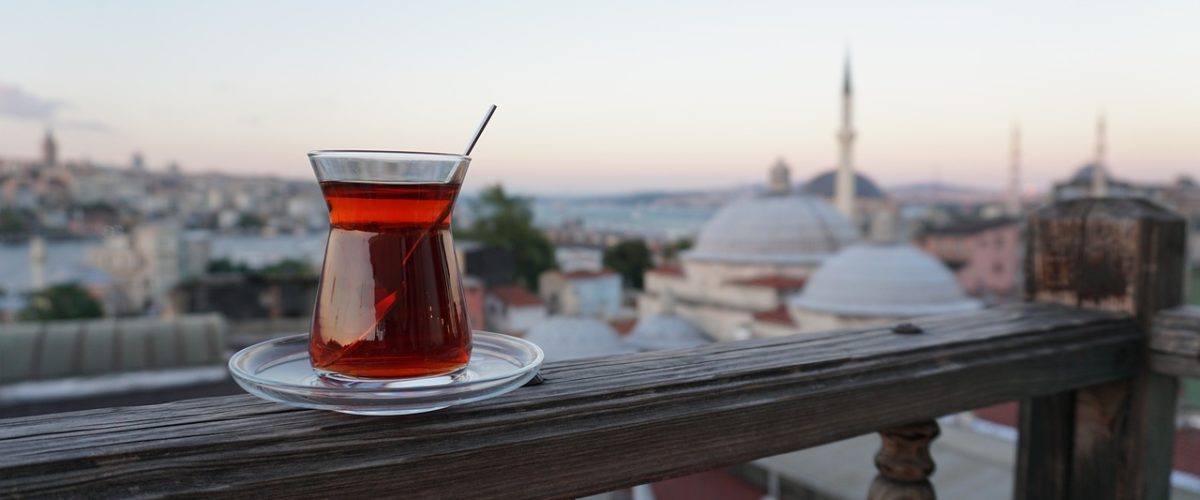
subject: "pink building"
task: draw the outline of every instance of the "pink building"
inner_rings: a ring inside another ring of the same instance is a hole
[[[1022,242],[1019,221],[1009,218],[962,221],[945,226],[925,230],[919,239],[919,244],[925,251],[938,258],[954,271],[962,289],[970,295],[990,301],[1005,301],[1020,296],[1019,277],[1022,271],[1020,261]]]

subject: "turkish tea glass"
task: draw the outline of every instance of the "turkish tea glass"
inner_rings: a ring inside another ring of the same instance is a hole
[[[461,280],[450,230],[451,214],[470,160],[467,156],[433,153],[329,150],[309,153],[309,157],[329,209],[330,227],[309,340],[309,353],[313,368],[323,376],[345,379],[400,379],[444,375],[463,369],[470,359],[471,340]]]

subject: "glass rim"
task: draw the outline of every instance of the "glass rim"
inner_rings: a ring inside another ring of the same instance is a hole
[[[360,154],[371,156],[433,156],[447,159],[470,160],[470,156],[460,154],[432,152],[394,150],[348,149],[324,149],[308,151],[307,156],[310,158],[316,158],[334,156],[349,156]]]

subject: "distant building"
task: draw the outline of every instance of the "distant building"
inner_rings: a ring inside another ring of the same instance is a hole
[[[537,323],[528,332],[524,338],[536,344],[545,352],[545,360],[549,362],[611,355],[632,352],[623,343],[617,332],[607,324],[597,319],[567,316],[552,316]]]
[[[790,311],[801,333],[888,323],[912,317],[943,314],[979,309],[982,305],[978,301],[970,299],[963,293],[954,276],[945,266],[927,254],[910,245],[856,245],[846,249],[824,263],[810,278],[804,289],[789,301]]]
[[[43,165],[48,167],[58,165],[58,148],[57,143],[53,136],[52,131],[48,129],[43,140],[42,147],[42,161]]]
[[[80,320],[0,324],[0,350],[4,355],[0,370],[0,417],[6,417],[127,405],[160,403],[186,398],[234,394],[238,391],[227,374],[226,323],[219,315],[194,315],[167,320],[151,318]]]
[[[456,243],[455,251],[459,262],[459,267],[463,272],[474,276],[482,281],[486,287],[494,287],[504,285],[510,285],[516,282],[515,267],[512,252],[503,248],[485,245],[469,241],[461,241]]]
[[[779,181],[781,163],[771,167],[772,187],[767,195],[734,201],[721,208],[700,232],[694,247],[681,255],[682,266],[651,269],[645,276],[644,292],[638,299],[639,316],[644,317],[661,313],[668,303],[675,314],[699,327],[705,334],[717,340],[735,340],[754,333],[747,331],[762,317],[785,311],[787,297],[804,286],[804,280],[824,262],[842,248],[859,240],[859,232],[849,221],[825,202],[817,198],[791,193],[787,185]]]
[[[171,222],[139,225],[129,232],[108,234],[100,245],[89,248],[86,255],[87,261],[112,277],[114,283],[132,303],[133,310],[127,312],[161,311],[167,306],[166,299],[168,292],[183,280],[204,274],[211,252],[211,241],[203,234],[185,232]]]
[[[481,280],[472,276],[464,275],[462,277],[464,300],[466,304],[468,322],[472,329],[477,330],[484,330],[488,329],[487,320],[487,301],[486,288]]]
[[[1173,183],[1162,188],[1161,197],[1164,204],[1189,218],[1196,226],[1200,228],[1200,184],[1192,177],[1188,175],[1180,175]]]
[[[317,276],[292,276],[284,277],[248,276],[241,274],[218,274],[191,277],[173,287],[168,294],[163,315],[169,317],[188,314],[209,313],[215,312],[232,321],[266,319],[311,318],[317,292],[318,280]]]
[[[1018,299],[1020,292],[1020,281],[1023,271],[1020,260],[1023,250],[1020,221],[1011,218],[1001,217],[990,219],[971,219],[958,221],[925,229],[918,237],[918,245],[927,252],[940,260],[955,273],[960,286],[970,295],[992,302]]]
[[[487,328],[496,332],[520,336],[524,335],[530,328],[544,320],[547,316],[547,307],[538,296],[518,285],[503,285],[487,289],[486,296]]]
[[[555,247],[555,259],[559,270],[566,272],[581,271],[596,272],[603,270],[603,257],[604,251],[603,247],[597,246],[573,245],[563,245]]]
[[[625,344],[634,351],[653,351],[690,348],[712,343],[713,339],[707,335],[698,327],[674,313],[673,305],[665,304],[662,311],[640,318],[632,330],[624,339]]]
[[[621,309],[622,289],[622,281],[620,275],[610,270],[590,271],[577,270],[569,272],[551,271],[544,272],[539,278],[539,294],[546,303],[551,313],[558,314],[584,316],[605,319],[615,317]]]
[[[1155,190],[1149,187],[1119,180],[1113,177],[1106,155],[1106,126],[1105,119],[1103,115],[1098,117],[1096,126],[1095,151],[1092,159],[1077,169],[1068,180],[1054,184],[1053,197],[1058,201],[1089,197],[1137,197],[1153,199],[1157,196]]]

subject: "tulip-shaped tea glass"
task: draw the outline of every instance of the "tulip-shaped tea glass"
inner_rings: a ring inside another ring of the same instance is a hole
[[[309,354],[313,368],[324,376],[342,379],[400,379],[451,374],[465,367],[470,359],[471,339],[460,276],[450,231],[451,213],[470,160],[467,156],[431,153],[338,150],[313,152],[308,154],[329,209],[331,224],[309,340]]]

